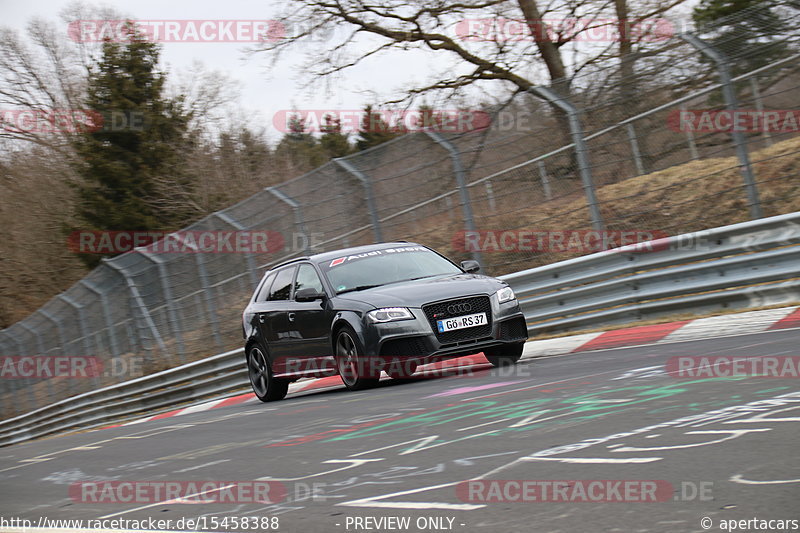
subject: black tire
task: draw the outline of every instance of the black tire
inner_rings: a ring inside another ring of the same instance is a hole
[[[287,394],[290,381],[283,379],[275,378],[268,360],[263,350],[257,345],[252,345],[248,353],[247,360],[248,374],[252,388],[256,396],[263,402],[277,401],[284,399]]]
[[[335,353],[336,368],[346,387],[350,390],[361,390],[375,386],[379,380],[380,371],[365,358],[363,350],[354,331],[348,327],[344,327],[337,332],[334,345]]]
[[[483,352],[487,360],[495,367],[503,367],[515,365],[521,357],[524,347],[524,343],[508,345],[491,348]]]

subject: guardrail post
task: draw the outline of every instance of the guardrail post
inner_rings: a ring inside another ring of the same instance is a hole
[[[308,248],[309,240],[308,233],[305,227],[305,222],[300,204],[286,194],[274,187],[267,187],[265,190],[283,202],[290,206],[294,214],[295,220],[295,224],[301,232],[304,244],[303,252],[308,252]]]
[[[257,267],[252,252],[246,254],[246,258],[248,266],[249,275],[251,283],[251,289],[255,289],[260,281],[257,275]],[[224,212],[215,212],[210,216],[214,216],[239,231],[246,231],[249,229],[240,223],[240,222]]]
[[[107,266],[122,276],[125,280],[131,294],[135,308],[139,310],[145,325],[144,329],[149,329],[155,342],[163,353],[167,354],[166,346],[138,290],[134,281],[126,270],[122,267],[115,264],[104,257],[102,261]],[[144,341],[145,337],[141,333],[137,336],[142,340],[142,345],[145,350]],[[142,329],[138,320],[136,320],[137,329]]]
[[[529,89],[529,91],[563,110],[567,114],[580,174],[590,213],[593,229],[597,231],[603,231],[604,226],[597,199],[588,158],[588,151],[583,136],[582,126],[578,114],[578,109],[570,102],[548,87],[536,86]]]
[[[474,232],[476,231],[469,193],[467,187],[464,171],[459,152],[454,145],[437,132],[430,130],[424,132],[435,142],[449,152],[451,159],[456,182],[460,194],[465,222],[467,230]],[[472,258],[482,264],[482,259],[479,251],[472,251]]]
[[[165,260],[148,250],[135,250],[144,257],[156,265],[167,310],[172,327],[171,328],[176,341],[180,361],[185,361],[185,347],[182,335],[182,325],[175,307],[171,286],[168,281]]]
[[[723,53],[695,35],[688,32],[678,34],[678,37],[684,40],[703,54],[713,60],[716,65],[721,84],[726,107],[732,114],[738,109],[738,103],[730,72],[728,58]],[[745,138],[741,131],[736,128],[731,128],[731,135],[739,161],[739,167],[744,179],[751,219],[757,219],[763,216],[758,192]]]
[[[86,288],[100,297],[103,313],[105,318],[106,326],[109,332],[109,336],[112,354],[115,358],[121,355],[111,312],[111,308],[109,304],[107,294],[103,291],[95,284],[83,278],[79,283],[85,286]]]
[[[350,163],[346,158],[334,158],[333,161],[346,171],[351,174],[359,180],[364,188],[368,208],[370,212],[371,223],[372,223],[375,242],[383,242],[382,230],[375,202],[371,181],[369,177],[363,172]]]

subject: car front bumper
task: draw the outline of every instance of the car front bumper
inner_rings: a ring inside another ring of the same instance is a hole
[[[524,317],[516,300],[500,304],[494,298],[490,298],[491,306],[491,330],[479,337],[455,342],[442,341],[422,308],[409,308],[415,318],[400,321],[374,324],[365,321],[362,340],[367,357],[394,358],[423,362],[478,353],[487,349],[500,346],[518,344],[527,341],[527,328]]]

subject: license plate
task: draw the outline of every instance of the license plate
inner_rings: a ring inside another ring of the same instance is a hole
[[[442,333],[455,330],[485,325],[487,324],[487,320],[486,313],[478,313],[476,314],[468,315],[441,320],[437,320],[438,332]]]

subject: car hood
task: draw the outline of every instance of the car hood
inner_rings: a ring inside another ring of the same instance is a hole
[[[418,308],[427,303],[448,299],[480,294],[490,295],[507,284],[492,277],[474,274],[456,274],[435,277],[405,282],[394,283],[370,289],[348,293],[338,297],[344,300],[352,300],[366,303],[376,308],[387,307],[413,307]]]

